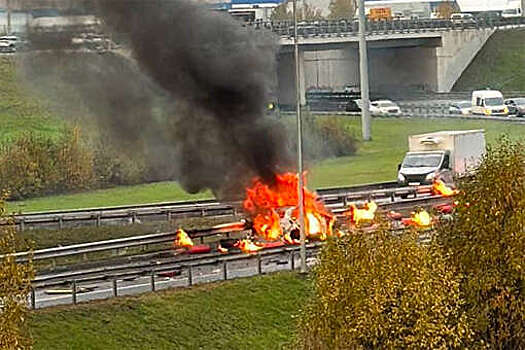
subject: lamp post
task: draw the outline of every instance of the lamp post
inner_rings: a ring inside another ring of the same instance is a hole
[[[306,259],[306,239],[305,226],[304,203],[303,163],[302,154],[302,130],[301,109],[300,100],[301,102],[300,77],[300,70],[299,63],[300,65],[298,40],[297,17],[297,0],[293,0],[294,37],[295,76],[296,98],[296,110],[297,132],[297,154],[298,176],[298,196],[299,216],[300,238],[300,250],[301,266],[300,270],[302,274],[307,272]]]
[[[362,134],[363,140],[367,141],[371,140],[370,112],[369,107],[370,102],[369,93],[368,63],[367,56],[367,46],[365,33],[366,31],[366,21],[364,4],[364,0],[358,0],[359,22],[359,46],[360,68],[360,84],[362,107],[361,105]]]

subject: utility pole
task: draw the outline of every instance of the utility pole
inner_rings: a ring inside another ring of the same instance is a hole
[[[11,34],[11,11],[10,0],[6,0],[7,16],[7,33],[5,34]]]
[[[363,140],[367,141],[371,140],[371,120],[369,106],[370,108],[369,87],[368,68],[366,34],[366,22],[364,0],[358,0],[359,18],[359,45],[360,67],[360,84],[362,107],[361,105],[362,134]]]
[[[300,252],[301,264],[300,273],[307,273],[306,258],[306,240],[304,206],[304,193],[303,170],[302,147],[302,130],[301,109],[300,70],[300,66],[298,38],[297,17],[297,0],[293,0],[294,33],[295,78],[296,96],[296,110],[297,132],[297,152],[298,174],[298,195],[300,238]]]

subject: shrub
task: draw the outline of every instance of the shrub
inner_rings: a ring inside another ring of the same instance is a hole
[[[31,258],[29,263],[21,264],[17,263],[14,256],[7,255],[0,258],[0,348],[8,350],[30,349],[32,344],[28,329],[28,316],[27,297],[30,291],[30,282],[34,276],[33,268]],[[3,226],[0,230],[0,254],[11,254],[16,251],[17,241],[15,235],[15,228],[12,226]],[[5,211],[5,202],[0,198],[0,218],[5,219],[4,215]]]
[[[303,114],[303,149],[305,161],[316,161],[333,157],[348,156],[353,154],[357,151],[358,143],[353,131],[343,117],[332,117],[328,116],[316,117],[307,114]],[[290,118],[283,121],[289,136],[289,147],[292,153],[296,152],[297,146],[297,135],[295,119]]]
[[[299,324],[298,347],[305,349],[408,349],[412,348],[431,349],[440,348],[444,349],[465,348],[470,340],[471,333],[459,293],[459,278],[454,269],[450,267],[438,248],[418,245],[416,232],[394,238],[386,227],[373,234],[353,234],[342,239],[329,241],[321,252],[319,264],[315,269],[315,295],[304,311]]]
[[[460,183],[461,194],[457,197],[458,203],[454,220],[438,229],[438,239],[449,253],[451,261],[464,277],[461,283],[461,290],[469,317],[480,343],[495,349],[525,349],[525,233],[525,145],[503,137],[496,147],[490,147],[477,173],[467,180]]]

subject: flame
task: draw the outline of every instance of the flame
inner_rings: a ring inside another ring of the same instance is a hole
[[[424,210],[422,210],[412,214],[411,219],[412,223],[416,226],[421,227],[426,227],[430,226],[431,222],[431,218],[428,212]]]
[[[228,253],[229,251],[229,249],[225,248],[223,248],[220,244],[217,246],[217,250],[221,253]]]
[[[190,248],[194,245],[191,239],[188,235],[184,230],[179,228],[176,232],[176,237],[174,242],[174,246],[178,248]]]
[[[371,221],[374,219],[377,208],[377,204],[373,200],[372,202],[368,202],[364,204],[364,209],[360,209],[352,202],[349,209],[345,214],[350,216],[351,222],[357,225],[362,221]]]
[[[298,175],[293,173],[276,174],[274,183],[270,185],[265,183],[259,178],[255,178],[251,187],[246,189],[246,198],[243,203],[244,210],[253,218],[253,227],[257,235],[267,240],[272,241],[281,239],[287,243],[294,244],[294,240],[282,225],[282,221],[292,227],[299,219],[298,200]],[[311,192],[304,188],[303,192],[304,196],[305,230],[307,237],[323,240],[332,235],[332,229],[335,218],[333,214],[326,209],[315,193]],[[291,210],[285,212],[285,208],[292,208]]]
[[[432,188],[433,192],[442,196],[447,197],[453,196],[459,193],[459,191],[451,188],[447,186],[444,182],[439,179],[435,179],[433,183]]]
[[[237,247],[243,252],[246,253],[254,253],[264,248],[262,247],[257,245],[250,240],[248,239],[242,239],[244,240],[240,240],[234,245]]]

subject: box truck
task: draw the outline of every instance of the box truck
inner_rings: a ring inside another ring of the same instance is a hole
[[[464,131],[445,131],[409,136],[408,141],[409,149],[402,162],[398,167],[398,176],[397,181],[400,186],[412,185],[430,184],[436,179],[440,179],[446,183],[452,184],[455,177],[463,175],[477,168],[485,152],[486,147],[484,134],[484,130],[468,130]]]

